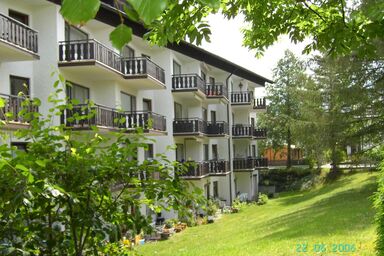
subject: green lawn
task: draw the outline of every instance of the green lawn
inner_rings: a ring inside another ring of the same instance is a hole
[[[375,231],[373,223],[374,214],[369,197],[375,190],[376,173],[361,173],[343,177],[335,183],[307,192],[281,194],[279,198],[271,200],[265,206],[248,206],[237,214],[225,215],[219,220],[213,224],[206,225],[190,228],[173,236],[169,240],[145,245],[140,248],[139,252],[144,255],[221,255],[239,256],[246,255],[258,255],[267,256],[290,255],[304,256],[315,255],[374,255],[374,249]],[[347,244],[356,246],[356,252],[331,253],[333,244]],[[323,253],[314,253],[313,248],[315,244],[325,244],[327,252]],[[308,252],[296,252],[297,244],[307,244]]]

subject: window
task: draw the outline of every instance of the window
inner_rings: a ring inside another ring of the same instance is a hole
[[[256,157],[256,145],[252,145],[252,157]]]
[[[9,17],[10,17],[28,26],[29,24],[29,19],[28,15],[12,10],[9,10]]]
[[[85,104],[88,102],[89,98],[89,88],[77,84],[73,84],[72,82],[72,86],[67,86],[67,96],[71,99],[75,99],[79,101],[79,104]]]
[[[154,158],[154,149],[153,144],[147,144],[148,148],[147,146],[147,149],[145,149],[144,154],[144,158],[145,160],[149,160]]]
[[[125,93],[123,92],[121,92],[121,106],[123,111],[136,111],[136,97]]]
[[[127,58],[134,58],[135,56],[135,50],[127,45],[124,47],[123,48],[121,52],[122,57]]]
[[[204,82],[206,81],[206,75],[202,70],[201,72],[201,76]]]
[[[216,111],[212,111],[210,112],[211,114],[211,121],[212,123],[216,123]]]
[[[214,181],[213,184],[213,196],[214,198],[218,198],[219,197],[218,188],[218,181]]]
[[[213,77],[209,77],[209,84],[215,84],[215,78]]]
[[[212,158],[215,160],[219,159],[218,158],[218,149],[217,144],[212,144]]]
[[[77,28],[66,23],[65,26],[65,39],[66,41],[83,40],[88,40],[88,34],[81,30]]]
[[[174,112],[175,116],[175,119],[179,119],[182,118],[182,105],[178,103],[175,102],[174,104],[174,108],[175,114]]]
[[[209,201],[210,197],[210,184],[208,183],[204,185],[204,189],[206,194],[206,197]]]
[[[183,162],[185,161],[184,156],[184,145],[182,144],[176,144],[176,160],[179,162]]]
[[[208,150],[209,146],[208,144],[203,144],[203,161],[208,161],[209,158],[209,154]]]
[[[251,125],[254,126],[255,126],[255,118],[251,118]]]
[[[181,65],[174,60],[173,61],[173,75],[180,75],[181,73]]]
[[[11,95],[17,95],[21,92],[23,95],[27,96],[31,95],[29,93],[30,90],[29,85],[29,78],[14,76],[10,76],[10,89]]]
[[[16,147],[16,150],[12,150],[12,156],[15,157],[16,157],[17,152],[19,151],[23,152],[27,152],[27,142],[11,142],[11,145],[12,147]]]
[[[152,111],[152,101],[149,99],[143,99],[143,111]]]
[[[208,114],[207,111],[208,113],[207,109],[203,108],[202,109],[202,117],[204,121],[207,121],[208,117]]]

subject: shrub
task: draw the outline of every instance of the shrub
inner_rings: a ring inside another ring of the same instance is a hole
[[[267,204],[268,200],[269,200],[267,195],[265,194],[259,193],[257,203],[258,205],[262,205]]]
[[[377,227],[376,233],[377,231],[376,249],[377,255],[382,256],[384,255],[384,161],[382,161],[380,165],[380,172],[378,182],[378,189],[377,191],[374,195],[374,205],[376,209],[376,213],[375,220]]]
[[[239,212],[241,209],[242,208],[245,206],[246,206],[246,202],[241,202],[239,198],[237,198],[233,201],[232,206],[232,212]]]

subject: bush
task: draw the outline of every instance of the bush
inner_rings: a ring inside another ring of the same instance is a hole
[[[268,200],[269,200],[267,195],[265,194],[259,193],[257,203],[258,205],[262,205],[267,204]]]
[[[376,247],[376,251],[378,256],[383,256],[384,254],[384,161],[382,161],[380,165],[380,172],[378,182],[378,190],[374,195],[374,207],[376,208],[376,212],[375,221],[377,226],[376,230],[377,234]]]
[[[244,205],[245,207],[247,203],[245,202],[241,202],[239,198],[237,198],[233,201],[232,206],[232,212],[234,212],[235,213],[240,211],[242,207],[243,209]]]

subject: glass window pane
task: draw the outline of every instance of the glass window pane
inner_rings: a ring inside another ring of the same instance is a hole
[[[178,75],[181,74],[181,65],[179,64],[175,61],[173,61],[173,73],[174,75]]]
[[[21,91],[24,95],[29,96],[29,80],[28,78],[22,77],[10,76],[10,87],[11,95],[18,95]]]

